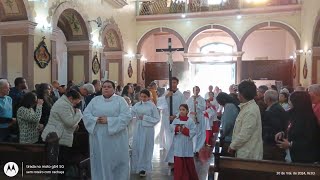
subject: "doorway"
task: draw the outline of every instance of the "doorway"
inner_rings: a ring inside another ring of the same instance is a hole
[[[191,64],[190,67],[190,79],[191,83],[189,83],[193,86],[196,85],[200,87],[201,91],[200,90],[200,94],[203,98],[208,89],[209,85],[218,86],[224,92],[229,93],[229,87],[231,84],[235,84],[236,80],[235,78],[236,76],[236,66],[235,62],[233,63],[218,62],[214,63],[199,63]]]

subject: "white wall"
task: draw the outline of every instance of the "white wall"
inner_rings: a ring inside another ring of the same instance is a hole
[[[294,54],[292,53],[296,50],[295,45],[295,43],[293,38],[287,31],[283,30],[259,30],[255,31],[249,35],[244,43],[243,47],[243,51],[245,52],[242,59],[245,60],[255,60],[255,58],[264,57],[268,57],[268,60],[278,60],[289,59],[289,57]]]
[[[302,29],[301,38],[301,49],[305,50],[306,51],[313,46],[313,42],[314,30],[317,24],[316,19],[319,15],[320,5],[320,1],[318,0],[304,0],[302,4],[302,8],[301,15],[302,13],[301,20],[301,25]],[[304,86],[306,87],[311,84],[312,64],[312,55],[311,57],[310,55],[306,57],[307,61],[308,70],[308,74],[306,79],[303,78],[303,67],[305,60],[304,62],[305,57],[301,55],[300,64],[300,83]]]
[[[23,45],[22,42],[8,42],[7,45],[7,72],[8,74],[7,79],[10,83],[13,87],[15,78],[19,77],[23,77],[23,65],[22,50]]]

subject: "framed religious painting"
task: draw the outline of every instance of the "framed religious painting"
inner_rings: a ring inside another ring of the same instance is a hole
[[[305,60],[303,68],[303,75],[304,79],[306,79],[308,74],[308,69],[306,59]]]
[[[97,53],[96,54],[93,58],[92,65],[92,70],[94,74],[98,74],[98,73],[100,69],[100,63],[98,58]]]
[[[145,80],[145,65],[143,65],[143,70],[142,68],[141,76],[142,80]]]
[[[130,60],[127,72],[130,79],[132,77],[133,73],[133,69],[131,63],[131,62]]]
[[[42,37],[42,40],[38,45],[34,52],[34,59],[40,68],[42,68],[42,69],[46,67],[49,63],[51,59],[51,56],[47,48],[46,44],[44,40],[45,40],[45,37]]]

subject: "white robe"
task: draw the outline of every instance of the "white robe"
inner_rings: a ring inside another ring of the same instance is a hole
[[[217,117],[217,113],[215,109],[212,107],[207,108],[204,112],[204,113],[208,113],[208,117],[205,116],[204,118],[205,120],[205,124],[206,130],[212,130],[213,122],[216,118]]]
[[[163,122],[168,120],[163,118],[164,114],[168,114],[169,113],[163,111],[168,111],[168,106],[164,97],[160,97],[159,99],[158,97],[157,106],[158,110],[159,108],[160,114],[160,125],[159,140],[159,144],[160,148],[162,148],[166,149],[166,140],[165,127],[165,123],[167,122]]]
[[[174,158],[173,151],[170,151],[170,150],[174,136],[174,134],[170,129],[170,123],[169,118],[170,112],[169,107],[169,103],[170,97],[166,98],[165,95],[169,92],[166,92],[164,96],[160,97],[158,100],[158,108],[162,111],[161,118],[161,129],[163,129],[164,137],[164,147],[167,151],[168,152],[165,159],[165,163],[166,162],[174,163]],[[179,107],[181,104],[185,104],[185,98],[183,94],[178,90],[172,95],[173,102],[172,103],[173,115],[179,115]]]
[[[192,118],[188,118],[188,120],[186,121],[182,121],[179,119],[175,119],[171,125],[171,130],[174,134],[174,131],[177,123],[178,124],[184,124],[184,128],[185,127],[189,129],[189,136],[187,136],[181,133],[174,136],[173,144],[174,148],[173,147],[174,155],[174,156],[181,157],[192,157],[194,156],[193,151],[193,142],[192,140],[193,138],[196,134],[196,125],[193,120]]]
[[[129,157],[128,136],[127,127],[131,119],[131,116],[129,108],[124,98],[114,94],[113,96],[107,99],[102,96],[95,96],[85,110],[83,119],[85,127],[89,133],[90,146],[91,180],[109,180],[114,179],[129,180]],[[97,124],[97,118],[102,116],[107,117],[107,124]]]
[[[132,149],[132,172],[138,173],[141,171],[152,172],[152,160],[154,145],[154,132],[155,134],[154,126],[159,122],[160,118],[159,113],[156,107],[153,102],[149,101],[147,102],[139,102],[134,105],[132,109],[132,116],[136,118],[136,125],[134,131]],[[139,116],[143,116],[143,119],[139,119]]]
[[[128,135],[129,143],[129,147],[132,147],[133,135],[135,125],[136,121],[136,119],[137,118],[133,117],[128,126]],[[131,108],[130,106],[130,114],[131,112],[132,106]]]
[[[198,103],[195,107],[194,102],[194,97],[192,96],[187,100],[187,104],[189,108],[189,112],[195,112],[195,108],[196,108],[198,124],[196,124],[197,128],[196,132],[197,132],[196,136],[193,139],[193,148],[194,152],[199,152],[200,150],[203,146],[205,142],[206,136],[206,127],[203,111],[205,111],[206,107],[206,104],[205,99],[200,96],[197,97],[196,100]],[[195,116],[193,115],[189,117],[192,117],[194,120]]]

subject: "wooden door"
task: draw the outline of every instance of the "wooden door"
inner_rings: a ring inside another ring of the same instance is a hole
[[[293,61],[291,60],[258,60],[256,61],[242,61],[242,72],[241,79],[249,79],[247,78],[258,80],[264,78],[268,79],[269,80],[273,80],[282,81],[284,86],[292,86],[293,84],[293,77],[292,73]]]
[[[150,84],[152,81],[157,80],[168,80],[169,78],[169,67],[167,63],[165,62],[150,62],[145,64],[145,84],[146,86]],[[185,62],[174,62],[172,71],[173,73],[173,77],[177,77],[178,79],[182,79],[183,77],[184,72],[188,70],[188,66],[186,66]]]

